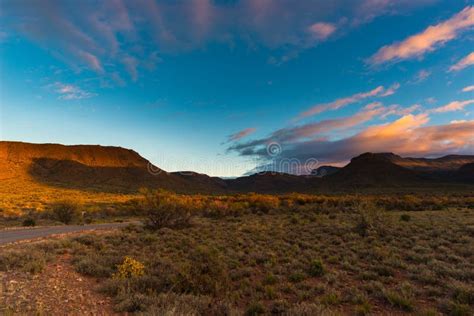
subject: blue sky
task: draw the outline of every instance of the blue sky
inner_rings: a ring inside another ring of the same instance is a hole
[[[0,135],[3,140],[73,144],[101,144],[132,148],[165,170],[193,170],[219,176],[238,176],[275,160],[296,159],[303,163],[312,157],[322,164],[344,164],[353,156],[366,151],[390,151],[406,156],[439,156],[453,153],[474,154],[474,9],[470,0],[435,0],[285,1],[270,0],[252,1],[145,1],[7,1],[0,3]],[[269,155],[268,145],[278,143],[278,153]]]

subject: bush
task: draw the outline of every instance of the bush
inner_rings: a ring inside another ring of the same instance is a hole
[[[52,215],[54,219],[63,223],[67,225],[71,224],[73,221],[77,219],[79,213],[79,209],[77,205],[70,202],[61,202],[54,204],[51,208]]]
[[[22,225],[22,226],[27,227],[34,227],[36,225],[36,221],[32,218],[27,218],[23,220]]]
[[[264,306],[260,303],[251,303],[247,308],[245,314],[247,316],[252,316],[264,314],[266,311]]]
[[[402,214],[400,217],[400,221],[404,221],[407,222],[411,220],[411,216],[407,214]]]
[[[130,257],[126,256],[123,263],[117,266],[118,271],[115,275],[114,273],[114,277],[120,279],[124,279],[141,276],[144,274],[144,270],[145,268],[143,264],[137,260],[134,259]]]
[[[393,306],[405,311],[410,312],[414,310],[413,303],[410,297],[403,293],[399,293],[394,291],[386,291],[384,294],[387,301]]]
[[[357,206],[358,216],[358,220],[356,225],[355,230],[362,238],[368,236],[369,232],[380,232],[384,230],[385,226],[385,220],[383,211],[378,209],[374,203],[367,201],[363,201]]]
[[[203,295],[216,295],[226,290],[229,282],[228,272],[217,249],[204,246],[199,246],[194,250],[192,251],[189,257],[190,261],[180,272],[180,282],[181,289],[177,288],[179,290],[184,293],[190,293]]]
[[[143,198],[140,202],[140,206],[146,215],[145,227],[152,230],[157,230],[164,227],[173,228],[180,228],[189,226],[191,218],[191,208],[192,202],[190,197],[180,196],[170,193],[164,190],[151,191],[149,190],[142,190]]]
[[[325,271],[323,263],[322,264],[321,260],[313,260],[310,264],[309,270],[309,274],[314,277],[319,277],[323,275],[324,275]]]
[[[7,271],[17,269],[34,274],[41,272],[45,266],[47,261],[50,257],[51,254],[41,250],[29,247],[20,251],[4,251],[0,253],[0,271]]]

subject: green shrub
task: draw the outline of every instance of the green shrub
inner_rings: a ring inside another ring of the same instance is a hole
[[[268,274],[267,274],[263,281],[264,284],[269,285],[273,285],[277,283],[278,281],[278,279],[274,274],[270,273]]]
[[[310,263],[309,270],[309,275],[313,276],[314,277],[319,277],[325,274],[325,270],[324,266],[321,260],[314,260]]]
[[[228,272],[217,249],[204,246],[199,246],[191,252],[189,259],[190,259],[189,263],[184,266],[179,273],[178,282],[176,285],[176,289],[184,293],[202,294],[207,295],[221,293],[227,289],[229,281]]]
[[[411,216],[407,214],[402,214],[400,217],[400,221],[404,221],[407,222],[411,220]]]
[[[397,292],[393,291],[387,291],[384,293],[387,301],[393,306],[405,311],[410,312],[414,310],[413,302],[412,302],[411,298],[407,297],[407,296]]]
[[[362,316],[369,315],[372,308],[371,304],[369,302],[365,301],[356,306],[355,310],[355,314],[359,316]]]
[[[297,283],[303,281],[305,279],[305,275],[303,273],[299,272],[294,272],[290,274],[288,278],[290,282]]]
[[[27,249],[20,250],[2,251],[0,254],[0,271],[19,270],[30,273],[35,274],[41,272],[44,268],[46,264],[47,260],[49,260],[52,254],[50,252],[46,252],[39,249],[29,248],[25,248]]]
[[[53,204],[51,208],[51,212],[54,219],[63,223],[67,225],[71,224],[75,219],[77,219],[79,213],[79,209],[77,205],[71,202],[60,202]]]
[[[385,228],[385,218],[383,210],[378,209],[374,203],[370,201],[362,201],[357,205],[357,209],[358,219],[355,228],[355,232],[359,234],[362,238],[368,236],[369,232],[373,231],[381,233]]]
[[[265,307],[260,303],[256,302],[258,303],[253,303],[248,306],[245,313],[246,316],[250,316],[261,315],[265,313],[266,311]]]
[[[192,200],[188,197],[180,196],[170,193],[164,190],[151,191],[149,190],[142,190],[143,198],[140,202],[140,205],[146,216],[145,227],[152,230],[157,230],[165,227],[172,228],[182,228],[190,225]]]
[[[338,294],[336,293],[330,293],[328,294],[327,294],[322,297],[321,298],[321,304],[326,306],[335,305],[339,304],[340,300]]]
[[[36,223],[35,219],[31,218],[27,218],[23,220],[22,225],[22,226],[27,227],[33,227],[37,224]]]

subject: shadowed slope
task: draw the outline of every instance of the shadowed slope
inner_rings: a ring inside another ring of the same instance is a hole
[[[113,147],[93,145],[84,145],[68,146],[56,144],[33,144],[18,142],[0,142],[0,180],[11,178],[26,179],[40,183],[69,188],[87,189],[110,192],[132,192],[144,187],[163,188],[179,192],[212,192],[219,191],[221,184],[210,180],[204,185],[196,185],[193,177],[185,178],[164,171],[152,165],[135,151],[118,147]],[[153,173],[148,169],[152,167]]]
[[[392,162],[392,154],[380,154],[366,153],[354,158],[353,158],[349,164],[335,173],[324,178],[327,184],[334,187],[338,186],[350,188],[365,187],[376,187],[381,186],[385,187],[404,186],[408,184],[419,184],[423,181],[415,171],[407,169]]]

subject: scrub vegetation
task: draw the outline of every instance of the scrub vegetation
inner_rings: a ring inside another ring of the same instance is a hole
[[[324,196],[295,194],[276,196],[253,194],[222,196],[178,195],[163,191],[143,190],[140,196],[128,202],[130,210],[144,220],[144,225],[133,225],[116,232],[78,236],[57,242],[4,251],[0,254],[0,270],[40,274],[44,265],[60,254],[69,253],[71,264],[79,274],[99,280],[99,293],[112,298],[115,311],[175,315],[189,314],[206,315],[257,315],[261,314],[304,315],[412,313],[418,315],[472,315],[474,302],[474,198],[469,195],[383,195],[361,196],[352,195]]]

